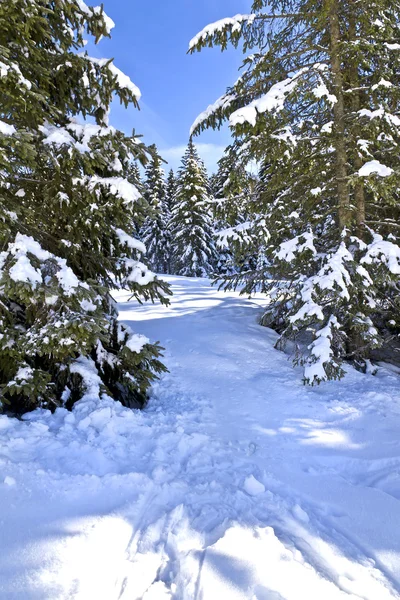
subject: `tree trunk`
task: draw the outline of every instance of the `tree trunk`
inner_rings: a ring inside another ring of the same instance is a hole
[[[329,0],[329,7],[330,49],[330,57],[333,80],[334,91],[337,101],[334,105],[333,109],[334,115],[334,131],[335,135],[334,144],[336,155],[336,174],[335,174],[338,196],[338,223],[340,230],[349,227],[351,221],[349,188],[347,178],[347,164],[345,130],[345,111],[343,89],[343,76],[341,68],[340,47],[339,6],[338,0]]]
[[[364,222],[365,224],[365,202],[364,183],[360,177],[355,185],[354,194],[354,201],[356,213],[355,218],[357,228],[356,233],[361,240],[365,234]],[[357,114],[360,109],[360,97],[359,84],[358,65],[356,61],[352,60],[349,69],[350,88],[353,90],[351,95],[352,101],[352,109],[354,114]],[[360,136],[360,128],[356,117],[353,133],[354,139],[354,168],[355,172],[359,171],[363,165],[363,161],[360,155],[357,142]],[[356,31],[356,16],[353,11],[349,18],[349,42],[356,42],[357,38]]]

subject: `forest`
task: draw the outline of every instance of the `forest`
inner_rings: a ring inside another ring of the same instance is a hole
[[[278,600],[400,599],[400,445],[399,439],[400,311],[400,2],[392,0],[245,0],[249,13],[223,17],[187,35],[186,59],[196,65],[198,54],[226,52],[242,61],[236,79],[193,120],[178,169],[171,167],[155,139],[115,126],[115,104],[140,112],[143,94],[113,58],[99,58],[102,42],[119,35],[112,2],[91,7],[82,0],[8,0],[0,3],[0,495],[3,511],[0,529],[0,599],[11,599]],[[207,169],[199,151],[202,137],[209,132],[229,132],[229,141],[215,166]],[[148,29],[157,52],[173,41],[167,26],[161,40]],[[146,53],[131,60],[152,64]],[[230,11],[223,1],[211,10]],[[155,28],[162,20],[155,9]],[[206,20],[209,7],[200,2]]]

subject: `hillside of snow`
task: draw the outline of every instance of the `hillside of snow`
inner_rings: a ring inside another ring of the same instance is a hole
[[[38,410],[20,421],[0,415],[0,600],[361,600],[400,599],[400,376],[381,368],[375,377],[350,370],[345,379],[312,388],[302,386],[301,369],[293,369],[288,357],[273,348],[277,334],[257,324],[262,299],[249,300],[211,288],[207,280],[167,277],[174,292],[171,307],[126,302],[127,296],[119,296],[121,316],[135,331],[162,342],[169,371],[155,386],[145,411],[132,411],[104,397],[100,406],[88,399],[77,404],[72,413],[60,408],[54,414]]]

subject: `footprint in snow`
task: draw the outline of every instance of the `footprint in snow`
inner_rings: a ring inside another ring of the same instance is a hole
[[[310,519],[309,518],[308,514],[302,509],[300,505],[297,504],[293,507],[292,512],[295,518],[304,523],[308,523]]]
[[[245,479],[243,488],[247,494],[251,495],[252,496],[256,496],[260,494],[265,492],[265,486],[258,480],[252,475],[250,475]]]

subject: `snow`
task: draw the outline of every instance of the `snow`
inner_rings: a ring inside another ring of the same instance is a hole
[[[168,277],[174,293],[170,307],[126,301],[130,293],[118,293],[122,320],[143,336],[161,340],[169,370],[155,386],[145,411],[128,410],[104,395],[96,400],[100,385],[92,360],[80,359],[71,367],[85,380],[86,394],[71,413],[60,407],[53,415],[40,409],[20,420],[0,415],[0,502],[2,507],[0,546],[0,597],[6,600],[118,600],[218,600],[395,600],[400,598],[400,439],[400,407],[399,374],[380,366],[377,375],[363,375],[349,368],[345,380],[304,388],[301,368],[293,369],[287,356],[274,349],[277,334],[256,324],[264,302],[261,296],[249,300],[234,293],[219,292],[204,279]]]
[[[4,484],[7,486],[14,486],[16,484],[16,480],[13,478],[9,476],[6,476],[4,479]]]
[[[400,275],[400,249],[398,245],[389,241],[383,239],[381,235],[377,234],[373,234],[373,241],[369,244],[367,252],[360,262],[364,264],[378,263],[380,262],[386,265],[390,272],[395,275]]]
[[[71,296],[79,286],[86,287],[86,284],[80,282],[70,267],[67,266],[66,260],[55,256],[41,247],[39,243],[30,236],[19,233],[15,237],[15,242],[9,244],[8,250],[16,259],[15,264],[9,269],[9,275],[14,281],[28,283],[34,287],[43,282],[41,271],[33,266],[27,254],[31,254],[36,257],[39,261],[45,261],[53,258],[57,264],[59,269],[55,275],[66,295]],[[0,276],[1,274],[1,265],[0,267]]]
[[[23,255],[18,256],[17,260],[14,265],[10,269],[9,274],[11,279],[16,282],[20,282],[29,283],[35,286],[42,283],[42,275],[40,270],[35,268],[31,263],[28,257],[22,254]]]
[[[312,384],[316,381],[319,382],[326,379],[326,373],[324,367],[325,364],[329,362],[333,354],[332,349],[333,328],[340,328],[336,317],[331,315],[326,326],[317,331],[315,335],[315,339],[309,347],[312,359],[305,365],[304,374],[305,380]]]
[[[150,343],[150,339],[145,336],[140,334],[131,334],[128,339],[125,345],[131,352],[140,353],[143,348],[146,344]]]
[[[87,312],[92,312],[96,311],[97,307],[92,301],[85,299],[84,299],[80,301],[80,304],[83,310]]]
[[[331,121],[325,124],[321,127],[321,133],[328,133],[328,134],[332,133],[332,129],[334,124],[333,121]]]
[[[382,165],[379,161],[375,160],[371,160],[363,165],[359,170],[358,173],[361,176],[368,176],[372,174],[376,174],[382,177],[386,177],[391,175],[393,173],[393,169],[384,165]]]
[[[126,179],[122,177],[102,177],[95,175],[91,176],[86,176],[82,178],[75,178],[73,181],[74,185],[80,184],[81,185],[88,185],[89,190],[92,191],[99,185],[108,188],[109,193],[122,199],[127,205],[140,199],[141,195],[137,188]]]
[[[313,89],[313,93],[316,98],[320,99],[324,97],[326,97],[328,101],[331,105],[332,106],[337,103],[337,97],[334,95],[330,93],[325,83],[321,80],[319,85],[315,88]]]
[[[70,366],[70,372],[75,373],[81,376],[84,388],[86,392],[82,403],[91,401],[99,396],[101,387],[101,380],[98,374],[94,361],[86,357],[81,356]],[[85,419],[81,420],[78,426],[85,428],[90,419],[87,416]],[[93,418],[96,420],[96,414],[90,416]],[[67,415],[69,422],[71,421],[70,416],[72,415]],[[99,413],[97,410],[97,416]]]
[[[94,12],[98,14],[101,14],[105,24],[107,34],[110,34],[111,30],[115,27],[115,23],[114,22],[104,11],[102,7],[98,6],[93,8]],[[78,1],[83,4],[82,0]]]
[[[371,89],[374,90],[378,89],[379,87],[383,87],[388,88],[393,87],[393,84],[389,81],[382,78],[381,78],[378,84],[373,85]]]
[[[129,248],[138,250],[141,254],[146,254],[146,248],[144,244],[140,241],[134,238],[121,229],[119,228],[115,228],[115,232],[121,244],[127,244]]]
[[[322,188],[318,186],[318,187],[311,189],[310,192],[313,196],[317,196],[321,194],[322,192]]]
[[[92,151],[89,145],[92,137],[100,136],[99,137],[116,134],[115,128],[107,126],[102,126],[91,123],[81,123],[74,118],[67,124],[65,128],[52,125],[46,122],[39,128],[42,133],[45,137],[43,142],[45,145],[54,144],[57,146],[67,145],[68,146],[74,146],[79,152],[83,153]],[[72,136],[71,133],[75,135],[77,139]]]
[[[230,241],[240,240],[244,239],[250,241],[250,234],[245,233],[252,228],[253,222],[248,221],[232,227],[230,227],[225,229],[218,232],[217,237],[217,241],[218,245],[224,248],[228,248],[230,245]]]
[[[279,111],[283,109],[285,100],[288,94],[294,90],[298,83],[301,76],[310,70],[304,67],[291,77],[284,80],[273,85],[267,93],[260,98],[253,101],[248,105],[233,112],[230,118],[230,125],[233,126],[247,122],[251,125],[255,126],[258,113],[270,112],[274,110]]]
[[[58,271],[55,274],[64,292],[68,296],[73,295],[78,287],[87,287],[87,285],[79,280],[64,258],[60,258],[43,249],[39,243],[30,236],[17,233],[14,242],[8,245],[8,252],[15,258],[15,262],[10,269],[9,274],[12,280],[29,284],[34,287],[43,283],[42,273],[39,268],[35,268],[29,259],[28,254],[35,256],[39,261],[54,260],[58,267]],[[2,266],[0,263],[0,277]]]
[[[58,280],[65,293],[69,296],[75,292],[73,291],[81,285],[77,277],[72,270],[72,269],[67,266],[65,259],[58,258],[57,261],[61,269],[55,274]]]
[[[293,261],[296,257],[296,254],[309,250],[314,255],[316,255],[316,250],[314,244],[314,236],[311,231],[307,231],[302,234],[280,244],[279,248],[276,252],[276,259],[283,260],[289,262]],[[315,188],[319,191],[311,190],[314,196],[321,192],[320,188]]]
[[[68,131],[64,128],[45,123],[43,126],[39,126],[39,130],[44,134],[45,138],[43,143],[46,145],[54,144],[57,146],[67,145],[70,146],[75,144],[75,141]]]
[[[11,71],[17,74],[19,84],[25,86],[29,91],[32,87],[32,83],[23,76],[19,67],[16,63],[11,63],[7,64],[0,60],[0,77],[7,77]]]
[[[12,125],[8,124],[1,120],[0,121],[0,133],[3,135],[8,136],[13,135],[16,131],[15,127]]]
[[[256,496],[260,494],[265,492],[265,486],[258,480],[253,476],[255,475],[251,475],[245,479],[244,484],[244,489],[248,494],[252,496]]]
[[[19,368],[15,378],[19,383],[25,383],[31,379],[33,374],[33,372],[32,368],[28,367],[23,367]]]
[[[191,127],[190,131],[190,135],[193,135],[194,131],[204,122],[211,116],[219,110],[226,108],[235,100],[235,96],[231,95],[225,94],[218,99],[197,117]]]
[[[107,67],[113,76],[116,80],[118,87],[122,89],[126,89],[131,92],[134,97],[138,100],[141,98],[141,92],[139,88],[133,83],[129,77],[113,64],[112,60],[105,58],[98,58],[90,56],[80,53],[79,55],[94,64],[96,64],[101,67]]]
[[[224,18],[208,25],[189,41],[189,50],[193,50],[199,42],[205,41],[207,38],[211,37],[216,33],[231,27],[231,31],[240,33],[242,24],[246,22],[252,24],[256,16],[255,14],[238,14],[233,17]]]
[[[137,283],[140,285],[146,285],[151,282],[155,280],[155,274],[149,270],[147,266],[140,262],[132,259],[124,259],[125,266],[129,272],[129,274],[127,277],[127,281]]]

